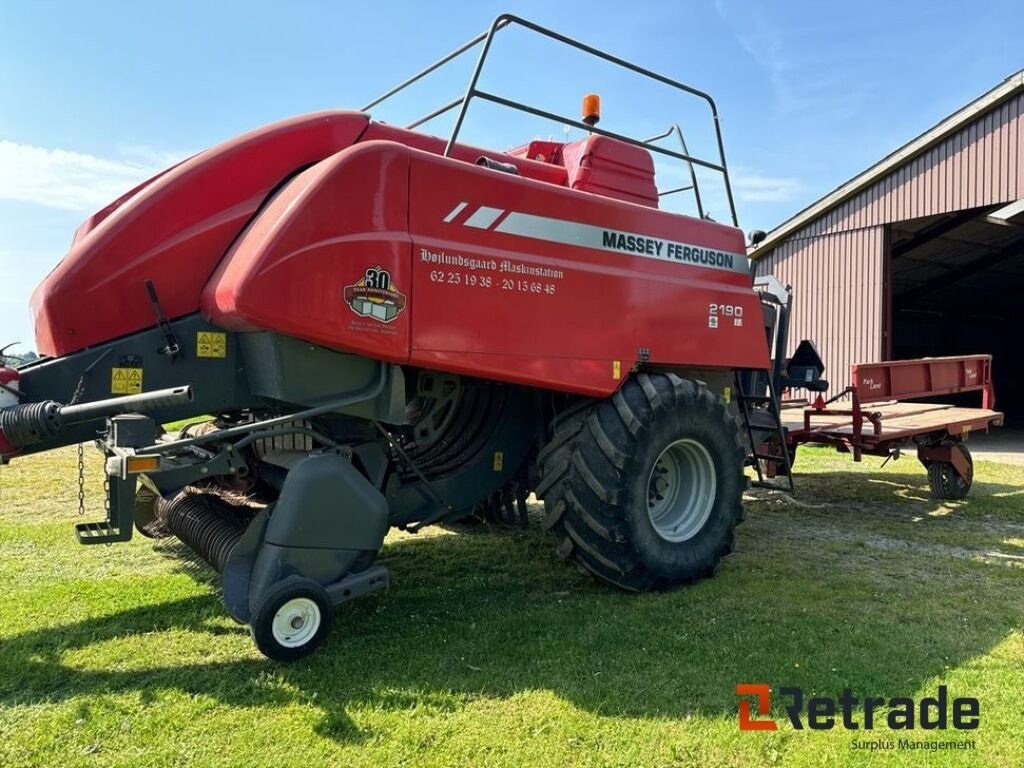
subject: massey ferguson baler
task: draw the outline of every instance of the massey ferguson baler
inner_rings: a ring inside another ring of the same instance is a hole
[[[559,552],[603,581],[633,591],[664,590],[709,576],[732,547],[749,464],[788,476],[795,441],[779,416],[782,389],[825,390],[820,359],[809,342],[785,361],[790,294],[774,280],[754,280],[740,229],[705,217],[694,166],[719,172],[732,205],[714,104],[707,95],[509,15],[455,53],[484,44],[466,96],[425,117],[460,110],[449,141],[374,121],[367,112],[327,111],[268,126],[187,159],[125,194],[82,224],[66,257],[36,290],[31,300],[41,361],[18,369],[0,368],[0,455],[6,460],[94,439],[106,457],[108,519],[76,526],[83,545],[128,540],[135,529],[149,536],[175,534],[223,574],[224,605],[237,620],[250,624],[258,648],[275,659],[299,658],[317,648],[329,630],[335,605],[383,587],[389,575],[374,559],[390,526],[412,530],[486,510],[524,510],[530,492],[542,500]],[[719,153],[714,162],[691,156],[678,127],[652,140],[638,140],[598,128],[597,100],[588,97],[583,122],[551,114],[479,90],[478,77],[497,30],[517,24],[706,101],[713,115]],[[578,142],[534,141],[507,153],[478,149],[456,142],[472,99],[488,100],[588,131]],[[690,171],[698,217],[661,212],[651,152],[676,158]],[[922,441],[953,480],[968,475],[956,430],[942,428]],[[855,439],[816,433],[809,427],[801,438],[861,451]],[[160,425],[201,415],[209,421],[168,433]],[[449,60],[450,55],[389,93],[386,98]],[[676,135],[681,152],[656,143]]]

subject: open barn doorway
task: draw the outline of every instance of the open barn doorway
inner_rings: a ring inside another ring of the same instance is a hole
[[[1024,222],[1024,200],[1008,206],[984,208],[900,222],[889,227],[889,357],[895,359],[972,354],[991,354],[998,409],[1006,413],[1009,424],[1024,424]]]

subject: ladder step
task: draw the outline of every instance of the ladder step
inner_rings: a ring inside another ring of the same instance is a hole
[[[794,489],[792,481],[787,485],[762,481],[754,481],[750,483],[750,487],[780,491],[786,493],[793,493]]]
[[[75,528],[76,536],[79,542],[84,545],[101,544],[126,541],[130,539],[131,530],[125,531],[110,525],[109,520],[96,522],[77,524]]]
[[[741,402],[765,405],[769,405],[773,402],[770,397],[762,396],[750,396],[741,394],[736,396],[736,399]]]
[[[768,412],[759,412],[756,414],[751,414],[752,418],[747,420],[748,426],[760,430],[770,430],[776,433],[781,426],[781,422]]]
[[[758,479],[750,486],[769,489],[795,494],[795,484],[792,476],[791,463],[786,443],[786,428],[782,423],[779,411],[776,390],[770,377],[768,381],[768,396],[744,395],[741,378],[737,375],[735,379],[737,392],[736,397],[748,436],[750,451],[747,462],[752,463]],[[758,446],[763,443],[754,431],[761,432],[768,431],[775,434],[782,449],[782,455],[758,452]],[[772,475],[779,474],[785,476],[788,487],[775,483],[765,482],[761,461],[778,465],[782,469],[773,468]]]

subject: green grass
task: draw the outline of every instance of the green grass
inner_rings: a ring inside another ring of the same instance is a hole
[[[0,765],[253,766],[507,765],[568,766],[728,766],[874,764],[849,744],[864,731],[741,733],[737,727],[737,682],[762,682],[836,696],[848,685],[859,696],[929,696],[939,684],[982,701],[976,752],[947,754],[887,753],[872,759],[883,764],[1021,766],[1024,760],[1020,721],[1024,671],[1024,468],[982,463],[971,500],[943,505],[928,499],[924,472],[910,457],[880,470],[875,460],[858,465],[820,449],[800,454],[796,502],[763,493],[750,500],[735,550],[715,579],[666,595],[632,596],[608,590],[561,563],[540,531],[437,529],[415,536],[392,534],[381,558],[392,571],[393,587],[340,609],[336,630],[320,654],[294,666],[278,666],[263,659],[220,607],[216,579],[172,543],[140,539],[113,547],[81,547],[73,541],[76,501],[73,450],[64,450],[4,467],[0,500],[0,575],[4,607],[0,631]],[[92,456],[90,486],[98,488],[98,457]],[[868,737],[893,737],[883,728]]]

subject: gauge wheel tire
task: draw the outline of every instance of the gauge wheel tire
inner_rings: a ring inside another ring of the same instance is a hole
[[[737,425],[724,400],[699,383],[670,374],[641,374],[627,381],[618,393],[562,416],[548,445],[539,454],[541,478],[536,495],[545,501],[545,527],[557,536],[559,553],[602,581],[630,591],[661,591],[713,576],[722,558],[732,551],[735,526],[743,519],[742,494],[748,483],[743,471],[745,456]]]
[[[301,577],[293,576],[276,583],[266,590],[254,612],[250,623],[251,635],[256,646],[268,658],[281,662],[291,662],[308,656],[319,648],[331,631],[334,619],[334,606],[326,590],[317,582]]]
[[[929,483],[932,498],[939,500],[961,500],[967,497],[973,483],[973,460],[968,447],[958,442],[954,448],[962,453],[970,469],[970,477],[965,479],[958,474],[952,463],[943,461],[934,461],[929,463],[927,467]]]

